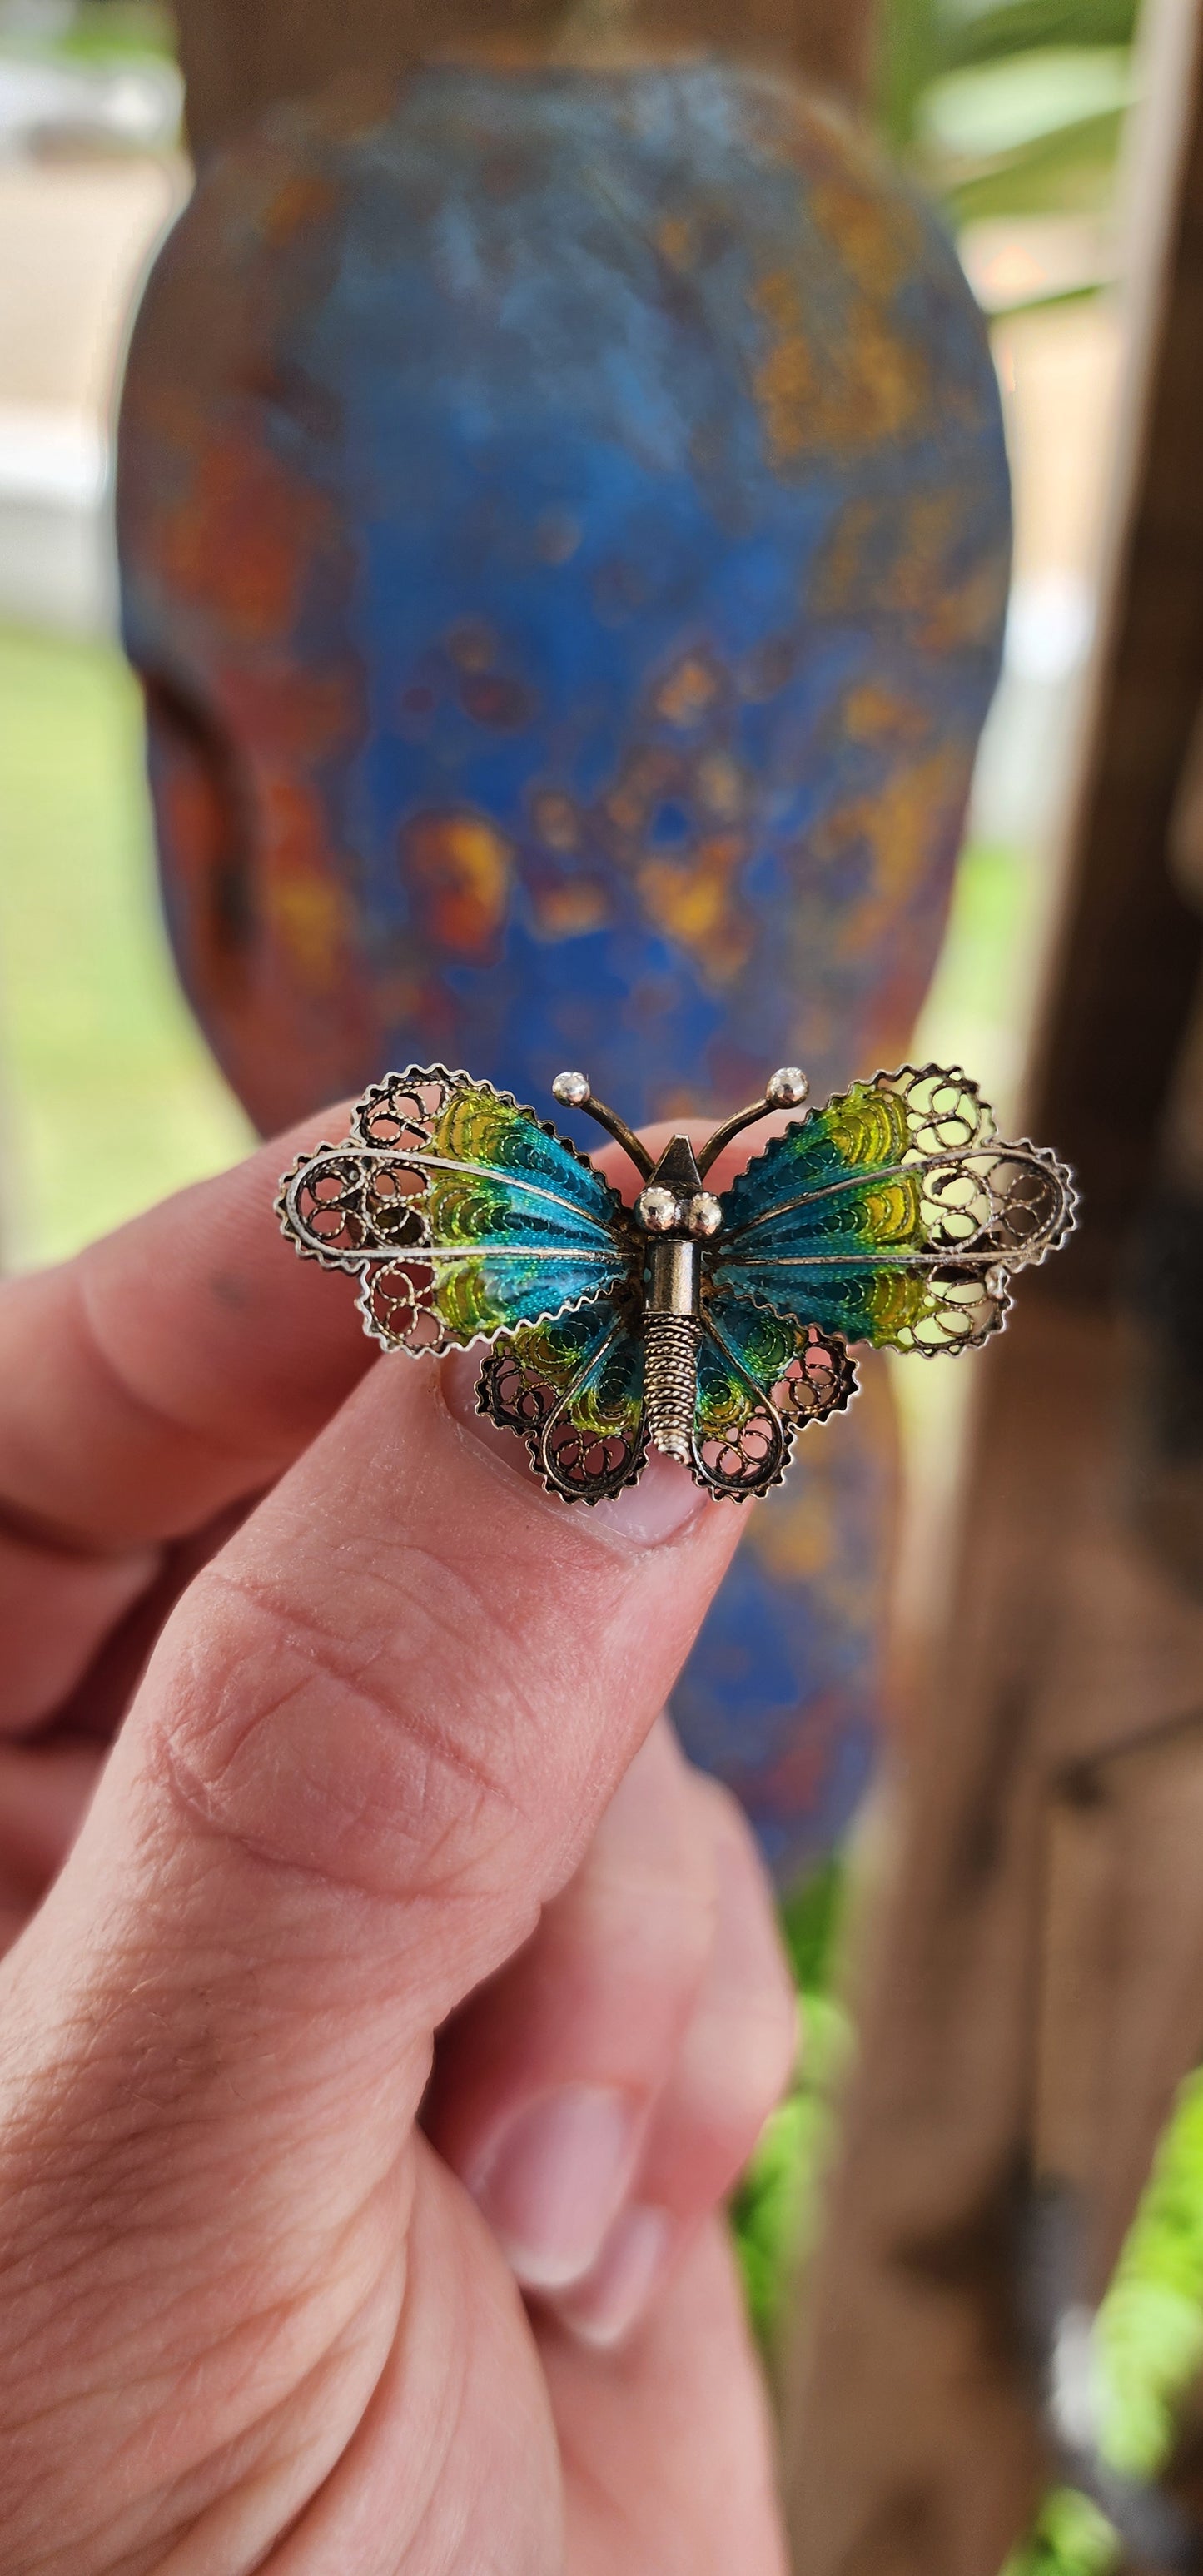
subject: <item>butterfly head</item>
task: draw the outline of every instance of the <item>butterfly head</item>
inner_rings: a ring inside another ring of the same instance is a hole
[[[712,1239],[721,1228],[723,1217],[721,1201],[702,1187],[702,1178],[693,1147],[684,1135],[673,1135],[635,1203],[635,1220],[653,1237],[682,1236],[702,1241]]]

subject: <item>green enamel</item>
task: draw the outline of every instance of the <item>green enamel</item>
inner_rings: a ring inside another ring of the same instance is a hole
[[[714,1320],[748,1375],[739,1370],[715,1340],[705,1335],[698,1356],[697,1434],[703,1440],[736,1432],[756,1408],[758,1394],[769,1394],[797,1352],[800,1336],[797,1326],[776,1315],[731,1301],[715,1304]],[[747,1376],[754,1380],[754,1388],[748,1387]]]
[[[485,1090],[462,1087],[452,1091],[433,1125],[427,1149],[431,1155],[491,1167],[485,1170],[429,1170],[421,1205],[433,1247],[426,1257],[435,1279],[434,1304],[449,1336],[462,1342],[534,1319],[619,1286],[627,1264],[615,1237],[618,1194],[554,1135],[547,1134],[529,1112]],[[479,1258],[439,1259],[462,1248],[478,1248]]]
[[[985,1327],[988,1302],[978,1282],[950,1283],[950,1257],[945,1251],[938,1272],[906,1263],[933,1251],[921,1167],[932,1155],[985,1141],[994,1133],[991,1112],[963,1075],[940,1075],[935,1110],[926,1078],[905,1067],[900,1074],[857,1084],[769,1145],[736,1180],[724,1201],[724,1228],[712,1269],[717,1290],[739,1299],[760,1300],[848,1341],[903,1348],[952,1346]]]

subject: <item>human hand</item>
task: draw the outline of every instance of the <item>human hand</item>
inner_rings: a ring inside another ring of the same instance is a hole
[[[658,1714],[738,1537],[741,1517],[656,1457],[638,1488],[591,1513],[542,1494],[517,1442],[474,1417],[475,1353],[435,1367],[373,1358],[342,1280],[297,1264],[269,1219],[276,1176],[303,1136],[169,1203],[52,1274],[10,1282],[0,1295],[0,1893],[14,1945],[0,1972],[0,2563],[10,2576],[616,2576],[778,2576],[783,2564],[763,2407],[718,2206],[789,2069],[794,2010],[754,1849],[727,1795],[688,1769]]]

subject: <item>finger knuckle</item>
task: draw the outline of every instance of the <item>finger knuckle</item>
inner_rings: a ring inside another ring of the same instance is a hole
[[[419,1679],[437,1664],[429,1635],[348,1637],[293,1604],[287,1616],[247,1585],[211,1567],[195,1591],[146,1704],[143,1755],[168,1797],[185,1810],[192,1826],[237,1847],[252,1861],[306,1874],[372,1896],[451,1895],[470,1869],[487,1879],[490,1859],[518,1824],[505,1766],[506,1712],[495,1693],[490,1730],[467,1733]]]

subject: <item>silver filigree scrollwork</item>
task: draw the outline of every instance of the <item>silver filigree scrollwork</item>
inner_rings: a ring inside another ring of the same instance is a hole
[[[589,1382],[596,1378],[614,1334],[602,1350],[594,1353],[567,1390],[554,1385],[538,1361],[536,1336],[532,1335],[525,1349],[519,1341],[503,1339],[486,1355],[476,1384],[476,1409],[500,1427],[524,1437],[534,1470],[546,1487],[567,1500],[596,1504],[638,1481],[647,1458],[643,1415],[633,1432],[616,1423],[584,1419],[579,1407]]]

